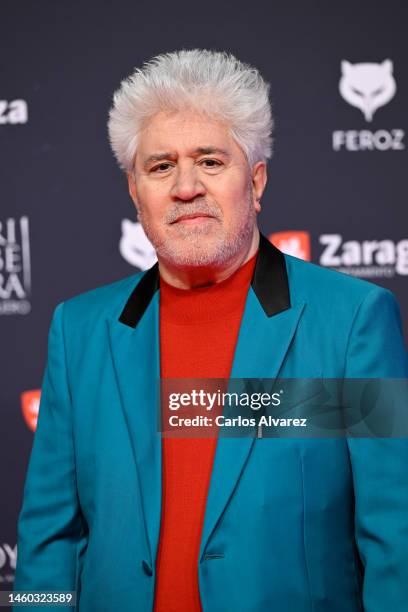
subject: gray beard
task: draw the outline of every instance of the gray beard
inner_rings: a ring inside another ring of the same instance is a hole
[[[144,217],[143,211],[139,210],[139,219],[146,234],[156,251],[158,257],[168,262],[173,266],[184,267],[203,267],[207,266],[222,267],[235,258],[251,241],[256,223],[256,213],[252,205],[252,189],[249,189],[248,194],[246,214],[239,226],[230,233],[221,232],[210,250],[206,249],[206,242],[207,228],[184,228],[180,231],[178,241],[170,238],[160,238]],[[215,216],[220,220],[220,211],[218,207],[208,205],[199,208],[200,212],[206,212]],[[183,213],[188,214],[197,211],[197,205],[190,210],[187,205],[183,205]]]

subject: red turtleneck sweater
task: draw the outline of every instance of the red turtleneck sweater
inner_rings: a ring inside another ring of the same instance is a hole
[[[210,480],[217,439],[213,436],[206,438],[162,438],[162,513],[160,539],[156,566],[157,575],[154,612],[201,612],[198,579],[198,559],[207,493]],[[237,339],[247,293],[253,273],[256,259],[255,255],[225,280],[210,286],[191,290],[177,289],[160,278],[160,332],[161,378],[229,378]]]

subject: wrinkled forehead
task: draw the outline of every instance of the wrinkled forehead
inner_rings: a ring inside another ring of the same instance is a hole
[[[142,129],[139,133],[136,155],[142,163],[152,156],[164,155],[170,152],[173,156],[205,154],[217,154],[232,158],[243,153],[241,148],[233,137],[230,126],[215,117],[208,116],[191,111],[182,112],[159,112],[145,122]]]

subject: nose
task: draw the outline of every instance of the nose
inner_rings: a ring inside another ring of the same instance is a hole
[[[171,188],[170,194],[173,199],[187,201],[191,201],[197,197],[205,195],[206,189],[199,177],[197,170],[194,165],[178,166],[176,172],[173,174],[174,178],[174,182]]]

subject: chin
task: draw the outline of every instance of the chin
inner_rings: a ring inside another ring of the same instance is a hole
[[[176,241],[161,247],[158,251],[158,255],[165,259],[174,266],[192,267],[215,266],[222,265],[226,261],[224,249],[219,245],[215,245],[208,244],[208,239],[202,238],[199,244],[186,244],[187,241]]]
[[[180,235],[163,236],[161,241],[155,245],[158,256],[165,260],[171,265],[177,267],[223,267],[233,260],[240,251],[247,240],[251,240],[248,234],[248,226],[239,229],[231,235],[219,230],[210,232],[199,229]]]
[[[169,253],[169,257],[166,257],[172,265],[176,266],[191,267],[201,267],[220,264],[220,257],[215,253],[204,251],[193,251],[190,249],[186,249],[175,252]]]

